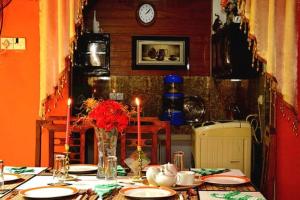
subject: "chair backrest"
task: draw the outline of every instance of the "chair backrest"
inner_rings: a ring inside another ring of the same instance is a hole
[[[159,131],[164,130],[165,134],[170,134],[170,131],[169,122],[164,121],[160,121],[158,118],[154,117],[141,117],[141,126],[142,144],[141,144],[144,152],[148,153],[149,148],[151,152],[150,156],[151,164],[157,164],[158,162],[157,156],[158,144],[158,135]],[[127,150],[132,149],[130,150],[135,150],[137,146],[137,119],[135,118],[131,118],[130,121],[129,125],[121,136],[121,162],[124,166],[125,165],[124,161],[128,155],[127,154]],[[170,149],[170,141],[168,144],[168,149]],[[171,152],[167,152],[168,155]]]
[[[62,116],[53,116],[43,120],[37,120],[36,123],[36,161],[35,165],[40,167],[41,163],[41,153],[42,149],[41,145],[42,141],[42,136],[43,132],[48,132],[49,141],[48,146],[49,150],[48,159],[48,166],[53,166],[54,154],[60,154],[65,152],[64,146],[65,142],[66,121],[66,117]],[[70,131],[70,161],[76,163],[85,163],[85,138],[87,130],[91,129],[92,127],[88,125],[74,125],[72,124],[76,119],[71,120]],[[73,137],[71,135],[77,135]]]

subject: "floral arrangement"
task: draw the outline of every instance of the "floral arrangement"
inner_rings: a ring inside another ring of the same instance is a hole
[[[128,125],[129,117],[129,113],[126,106],[125,106],[120,103],[113,100],[102,100],[98,101],[93,98],[89,98],[83,103],[83,107],[84,107],[87,114],[86,119],[90,120],[95,127],[105,130],[106,132],[110,132],[114,129],[120,133],[122,133],[127,126]]]

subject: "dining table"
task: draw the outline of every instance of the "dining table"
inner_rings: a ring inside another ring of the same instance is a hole
[[[129,173],[124,176],[118,176],[116,180],[97,179],[95,170],[97,166],[93,166],[93,171],[87,171],[83,172],[79,171],[70,174],[69,179],[63,182],[67,185],[61,186],[53,185],[54,182],[51,168],[43,167],[22,167],[27,170],[15,173],[9,169],[13,168],[13,166],[7,166],[3,169],[6,176],[10,176],[8,181],[5,181],[4,187],[0,193],[0,199],[4,199],[23,200],[29,197],[26,194],[38,189],[43,189],[43,195],[36,197],[39,199],[47,199],[47,192],[51,192],[56,191],[46,190],[52,187],[59,187],[55,189],[68,189],[72,192],[67,195],[59,196],[59,190],[55,199],[78,200],[97,199],[116,200],[139,199],[163,199],[186,200],[211,200],[228,199],[227,197],[231,195],[230,199],[234,199],[234,194],[237,198],[241,196],[245,199],[254,200],[261,200],[265,199],[255,186],[251,182],[239,169],[228,169],[221,173],[205,175],[205,176],[196,173],[195,178],[195,184],[186,186],[180,186],[176,185],[168,188],[162,187],[154,187],[149,185],[145,176],[137,182]],[[156,189],[158,188],[168,191],[171,191],[170,195],[164,196],[163,197],[155,196],[144,198],[137,198],[134,196],[126,195],[125,191],[135,190]],[[104,186],[112,184],[119,186],[103,196],[98,193],[96,188],[100,186]],[[232,183],[236,179],[242,182]],[[220,183],[218,183],[218,179],[222,179]],[[188,169],[194,171],[198,169]],[[225,183],[228,179],[229,183]],[[46,198],[42,198],[44,194]]]

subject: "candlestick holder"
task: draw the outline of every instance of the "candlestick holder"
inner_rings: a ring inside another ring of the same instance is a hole
[[[69,160],[70,162],[69,156],[70,152],[69,151],[69,145],[67,144],[65,144],[65,151],[66,149],[65,156],[66,156],[65,159],[65,176],[67,180],[69,176],[69,170],[70,166],[68,165],[70,165]]]
[[[142,176],[142,166],[143,168],[142,157],[144,152],[142,150],[141,146],[138,145],[137,147],[138,161],[137,159],[138,163],[138,168],[137,175],[134,176],[133,179],[134,182],[141,182],[143,181]]]
[[[70,159],[69,154],[70,156],[69,145],[67,144],[65,144],[65,156],[64,171],[65,172],[64,177],[65,175],[64,179],[65,181],[70,180],[72,180],[76,178],[77,177],[75,177],[71,175],[69,175],[70,163]],[[69,183],[64,183],[64,185],[72,185]]]

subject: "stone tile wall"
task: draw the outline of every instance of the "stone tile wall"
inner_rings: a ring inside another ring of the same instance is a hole
[[[257,95],[258,87],[257,80],[245,80],[238,82],[233,82],[229,80],[216,80],[207,76],[184,76],[183,90],[184,96],[198,96],[203,99],[206,109],[204,120],[227,120],[238,117],[245,119],[248,114],[255,112],[257,113],[256,103],[258,94]],[[164,76],[111,76],[109,80],[88,80],[91,87],[96,89],[95,96],[100,98],[109,99],[109,93],[113,91],[125,94],[123,102],[130,106],[135,106],[134,99],[138,96],[142,102],[142,116],[155,116],[159,117],[162,111],[162,98],[164,91],[164,85],[163,80]],[[242,114],[239,116],[231,114],[230,110],[234,105],[238,106]]]

